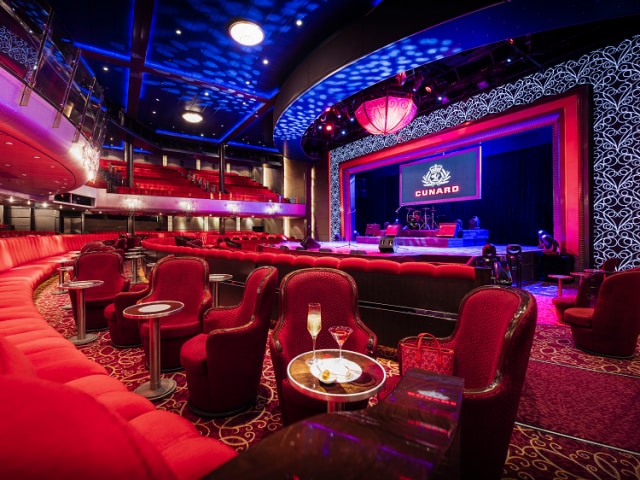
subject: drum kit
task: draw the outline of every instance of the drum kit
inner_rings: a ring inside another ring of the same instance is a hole
[[[432,207],[427,207],[420,209],[408,208],[406,216],[406,228],[413,230],[434,230],[438,228],[435,215],[436,209]]]

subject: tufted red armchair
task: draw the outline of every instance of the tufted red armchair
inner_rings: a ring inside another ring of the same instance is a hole
[[[87,331],[103,330],[107,328],[107,321],[104,315],[104,308],[112,302],[118,293],[129,290],[129,281],[123,273],[123,264],[122,257],[113,249],[109,251],[91,251],[82,254],[75,259],[73,281],[92,280],[103,280],[103,285],[85,290],[86,326]],[[76,298],[77,292],[73,290],[68,290],[75,318],[77,318],[76,305]]]
[[[441,339],[441,345],[455,350],[454,375],[464,379],[464,392],[460,425],[461,431],[461,462],[463,479],[481,478],[487,479],[500,479],[505,461],[525,378],[537,319],[537,305],[534,297],[526,291],[498,286],[483,286],[473,290],[462,300],[455,329],[449,337]]]
[[[271,266],[263,266],[252,271],[247,278],[241,302],[237,306],[211,308],[205,314],[203,321],[203,332],[187,341],[181,349],[181,362],[185,369],[189,395],[188,406],[197,415],[208,417],[230,416],[248,409],[255,403],[258,394],[270,323],[272,308],[278,284],[278,273],[276,268]]]
[[[588,352],[608,356],[625,358],[634,356],[640,329],[640,269],[634,269],[608,275],[601,285],[594,308],[583,307],[569,308],[564,313],[564,321],[570,325],[574,342],[577,347]]]
[[[338,348],[328,330],[332,325],[347,325],[354,330],[342,348],[375,357],[377,350],[377,335],[364,324],[359,315],[357,286],[350,275],[340,270],[328,268],[309,268],[294,271],[286,275],[281,282],[279,293],[279,310],[278,319],[270,338],[269,344],[283,421],[285,425],[318,413],[327,412],[327,403],[312,399],[294,390],[289,381],[286,372],[288,364],[295,356],[312,349],[312,340],[306,328],[308,303],[320,302],[322,309],[322,329],[317,338],[316,349]],[[349,408],[357,409],[366,407],[367,401],[349,404]]]
[[[158,261],[153,269],[148,294],[136,302],[139,303],[168,300],[182,301],[185,307],[177,313],[161,320],[160,325],[160,347],[161,367],[163,371],[172,371],[183,369],[180,360],[180,349],[187,340],[202,332],[202,320],[204,312],[211,307],[212,299],[208,284],[209,268],[207,263],[203,258],[188,256],[182,257],[165,257]],[[149,354],[149,327],[147,322],[143,322],[140,327],[140,332],[144,351],[147,359]]]

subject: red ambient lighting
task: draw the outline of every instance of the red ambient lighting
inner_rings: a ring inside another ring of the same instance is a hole
[[[388,95],[387,96],[364,102],[359,106],[355,112],[356,118],[362,127],[366,129],[369,133],[376,135],[381,134],[392,134],[397,132],[410,123],[416,115],[417,107],[411,98]]]

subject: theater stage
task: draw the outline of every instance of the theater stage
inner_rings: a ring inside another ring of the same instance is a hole
[[[285,249],[293,251],[297,254],[320,255],[328,255],[341,257],[350,256],[363,256],[389,259],[400,262],[409,261],[422,261],[434,263],[461,263],[474,266],[477,258],[482,256],[482,245],[464,246],[427,246],[424,239],[429,237],[396,237],[396,243],[395,252],[381,252],[379,248],[379,237],[369,237],[359,236],[356,241],[348,242],[317,242],[318,246],[313,248],[303,248],[300,242],[290,241],[271,246],[261,245],[261,251],[281,251]],[[533,280],[534,276],[534,266],[541,250],[536,246],[528,246],[522,245],[522,281]],[[495,245],[497,253],[501,258],[506,255],[506,245]]]

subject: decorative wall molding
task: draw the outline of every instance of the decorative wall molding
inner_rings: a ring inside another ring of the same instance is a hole
[[[579,85],[590,85],[593,93],[593,190],[592,197],[593,253],[596,266],[613,255],[621,259],[620,269],[640,266],[638,251],[640,247],[640,36],[636,36],[615,46],[609,46],[528,76],[417,118],[397,134],[369,136],[330,152],[330,196],[331,236],[341,233],[339,173],[339,163],[390,147],[494,114],[504,112],[513,107],[526,105],[542,98],[561,94]]]

